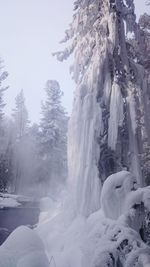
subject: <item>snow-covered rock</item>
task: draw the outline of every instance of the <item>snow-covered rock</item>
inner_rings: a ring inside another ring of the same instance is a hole
[[[0,267],[48,267],[49,263],[46,255],[45,252],[44,246],[41,240],[34,230],[32,230],[29,228],[25,226],[21,226],[14,230],[4,243],[0,248]],[[38,262],[40,263],[38,266]]]
[[[103,210],[106,217],[113,219],[118,219],[119,216],[125,211],[125,207],[126,199],[129,195],[130,192],[135,190],[137,186],[137,182],[135,177],[129,172],[125,171],[120,171],[122,172],[115,173],[108,177],[104,183],[101,194],[101,204],[102,210]]]

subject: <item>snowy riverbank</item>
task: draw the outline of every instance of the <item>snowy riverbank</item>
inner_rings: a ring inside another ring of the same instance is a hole
[[[5,193],[0,193],[0,209],[7,208],[11,208],[20,206],[25,204],[26,203],[38,201],[33,198],[26,196],[22,195],[18,195]]]
[[[101,195],[101,209],[87,217],[80,214],[78,210],[74,207],[71,196],[64,192],[59,201],[55,201],[47,197],[41,201],[41,212],[38,226],[33,231],[27,227],[19,227],[10,235],[4,244],[0,247],[0,256],[1,260],[0,267],[45,267],[49,266],[66,267],[130,267],[132,266],[149,267],[150,257],[150,249],[143,237],[141,231],[145,220],[146,212],[150,212],[150,187],[142,188],[138,188],[134,176],[128,172],[122,171],[107,178],[106,182],[104,183]]]

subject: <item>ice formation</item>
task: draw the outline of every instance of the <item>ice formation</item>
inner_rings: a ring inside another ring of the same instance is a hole
[[[142,155],[147,147],[143,144],[150,134],[150,129],[146,114],[150,113],[149,99],[144,68],[136,63],[128,54],[125,35],[125,30],[137,34],[137,29],[135,21],[134,8],[133,0],[115,1],[110,0],[100,1],[92,0],[94,1],[76,1],[74,19],[63,41],[73,40],[71,47],[62,52],[56,53],[59,60],[66,59],[73,51],[75,55],[75,62],[72,68],[73,76],[77,85],[72,114],[69,126],[69,144],[68,148],[69,168],[69,180],[73,191],[77,209],[80,214],[88,215],[100,208],[100,193],[102,185],[106,178],[110,175],[125,168],[133,173],[136,177],[139,185],[144,185],[143,169]]]
[[[132,0],[101,1],[93,0],[87,1],[77,0],[74,7],[75,11],[73,22],[63,41],[73,40],[72,45],[64,51],[56,53],[59,60],[66,59],[73,51],[75,55],[75,63],[72,68],[73,77],[77,85],[69,128],[68,156],[69,160],[69,189],[71,193],[68,203],[73,203],[71,208],[60,206],[56,213],[51,211],[38,227],[37,232],[43,240],[50,259],[54,259],[56,267],[108,267],[143,266],[149,263],[150,250],[142,240],[141,230],[145,219],[145,211],[148,210],[150,189],[146,188],[134,190],[144,184],[142,173],[142,163],[140,155],[144,152],[143,140],[150,134],[146,121],[145,109],[149,110],[145,95],[147,86],[143,81],[144,77],[144,69],[137,64],[133,59],[129,57],[126,45],[124,22],[128,31],[136,31],[135,26],[134,4]]]

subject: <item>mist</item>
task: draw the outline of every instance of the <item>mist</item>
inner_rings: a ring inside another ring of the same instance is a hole
[[[150,185],[150,100],[149,88],[150,74],[150,17],[149,12],[150,2],[146,3],[136,0],[93,0],[89,1],[79,0],[75,1],[47,0],[0,0],[0,31],[1,35],[0,50],[0,267],[126,267],[141,267],[150,266]]]

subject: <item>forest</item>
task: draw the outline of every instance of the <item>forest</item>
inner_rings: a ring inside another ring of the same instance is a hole
[[[41,105],[41,120],[39,124],[33,123],[31,124],[28,116],[28,112],[25,104],[25,100],[23,90],[15,97],[15,106],[12,112],[12,117],[7,117],[3,111],[5,105],[3,98],[5,91],[10,89],[7,87],[3,87],[3,82],[7,77],[8,73],[3,70],[1,62],[1,74],[0,79],[1,83],[0,94],[0,140],[1,144],[0,151],[0,191],[9,193],[42,196],[46,196],[48,193],[56,195],[56,191],[59,191],[58,187],[62,187],[64,186],[67,173],[67,131],[68,117],[61,103],[61,98],[63,94],[57,81],[53,80],[47,81],[45,87],[46,100]]]
[[[132,0],[75,0],[72,20],[61,43],[62,50],[53,52],[53,56],[61,62],[73,57],[73,64],[70,68],[70,74],[76,86],[73,104],[72,113],[68,115],[62,101],[63,93],[58,81],[50,79],[45,83],[41,105],[41,115],[39,123],[31,123],[29,117],[23,90],[15,97],[15,105],[11,116],[5,115],[5,105],[4,96],[10,88],[7,84],[8,74],[5,68],[5,58],[0,63],[0,190],[0,267],[150,267],[150,116],[150,13],[144,13],[137,19],[135,9],[136,2]],[[146,5],[148,11],[150,6],[150,0],[140,5]]]

